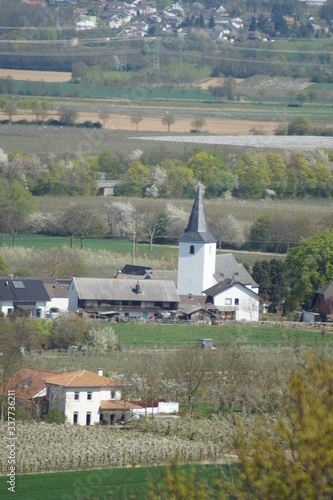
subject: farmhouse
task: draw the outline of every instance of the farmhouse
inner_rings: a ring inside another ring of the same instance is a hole
[[[126,280],[114,279],[100,279],[78,278],[74,277],[71,283],[69,291],[69,311],[75,312],[81,309],[91,314],[117,315],[128,318],[139,318],[148,319],[158,313],[173,311],[177,310],[179,302],[179,297],[174,282],[166,280],[161,281],[155,280],[144,280],[130,279]]]
[[[121,387],[123,384],[104,376],[102,370],[98,370],[98,374],[85,370],[63,374],[55,374],[45,377],[46,393],[49,403],[49,408],[54,408],[65,414],[69,423],[89,426],[97,423],[113,425],[128,420],[131,412],[143,407],[135,403],[131,403],[121,399]]]
[[[31,317],[46,318],[47,303],[51,300],[43,284],[42,280],[36,279],[20,279],[11,277],[10,279],[0,279],[0,311],[6,316],[20,313],[25,311]]]

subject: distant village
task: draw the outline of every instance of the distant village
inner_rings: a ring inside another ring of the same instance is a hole
[[[190,29],[194,27],[200,30],[205,30],[205,34],[212,39],[232,43],[237,40],[246,38],[267,41],[270,39],[256,30],[248,32],[254,13],[247,13],[242,17],[232,17],[223,5],[208,10],[202,3],[198,2],[184,5],[180,2],[176,2],[159,11],[155,0],[135,0],[131,3],[115,0],[111,2],[104,0],[100,0],[96,9],[90,8],[95,4],[91,2],[86,6],[82,6],[82,2],[74,0],[48,0],[48,5],[53,6],[59,4],[69,4],[74,7],[76,31],[91,30],[106,26],[110,27],[110,38],[117,37],[122,38],[126,37],[139,38],[149,36],[167,36],[174,35],[185,36]],[[309,16],[307,23],[312,26],[314,32],[328,32],[329,29],[326,22]],[[25,0],[28,4],[35,5],[45,4],[44,0]],[[312,0],[309,4],[319,6],[325,3],[325,0]],[[286,23],[294,23],[294,18],[285,18]],[[240,33],[245,26],[246,33]]]

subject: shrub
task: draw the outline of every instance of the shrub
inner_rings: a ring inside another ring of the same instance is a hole
[[[288,135],[309,135],[311,132],[311,124],[310,120],[307,116],[303,115],[301,115],[296,117],[289,123],[288,128]]]
[[[278,126],[275,130],[275,135],[288,135],[288,125],[286,124],[282,124],[282,123],[278,125]]]
[[[50,423],[64,424],[66,421],[66,415],[61,412],[57,409],[54,408],[49,411],[45,417],[45,422]]]

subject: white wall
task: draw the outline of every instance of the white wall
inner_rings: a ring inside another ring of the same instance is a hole
[[[217,306],[231,306],[236,307],[236,321],[259,321],[259,296],[255,295],[246,287],[238,283],[235,284],[235,285],[224,291],[220,293],[214,297],[214,304]],[[231,304],[226,303],[226,299],[231,299]],[[234,303],[237,298],[239,302],[238,306]]]
[[[0,310],[7,316],[9,310],[14,311],[14,308],[13,301],[0,301]],[[37,300],[36,305],[33,309],[40,309],[40,318],[45,318],[46,316],[46,302],[38,302]]]
[[[69,304],[69,300],[68,298],[54,297],[52,299],[46,303],[46,311],[50,311],[51,308],[58,308],[61,312],[65,312],[68,311]]]
[[[90,425],[100,422],[100,416],[99,411],[101,401],[107,401],[111,400],[111,390],[115,390],[115,395],[114,400],[121,400],[121,392],[122,391],[110,388],[91,388],[87,387],[73,388],[50,386],[49,396],[52,407],[58,409],[66,415],[68,423],[73,424],[73,418],[74,412],[78,412],[78,425],[86,425],[86,416],[89,411],[91,415]],[[79,399],[75,401],[74,396],[75,392],[79,392]],[[88,392],[92,392],[92,399],[89,401],[87,396]]]
[[[154,414],[162,413],[169,414],[174,413],[178,413],[179,411],[179,403],[173,402],[159,402],[157,407],[152,408],[150,407],[139,409],[137,409],[133,410],[133,413],[141,415],[145,415],[147,410],[147,416]]]
[[[73,279],[69,287],[69,295],[68,310],[72,312],[77,312],[78,308],[78,295]]]
[[[217,282],[214,278],[216,255],[216,243],[195,243],[179,242],[178,267],[178,283],[177,290],[179,295],[187,295],[191,293],[193,295],[201,295],[203,291]],[[194,254],[190,254],[190,248],[192,244],[195,250]]]

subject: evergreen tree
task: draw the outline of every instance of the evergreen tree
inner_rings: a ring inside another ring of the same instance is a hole
[[[249,31],[252,32],[256,31],[257,29],[257,24],[255,16],[254,18],[253,16],[249,27]]]

